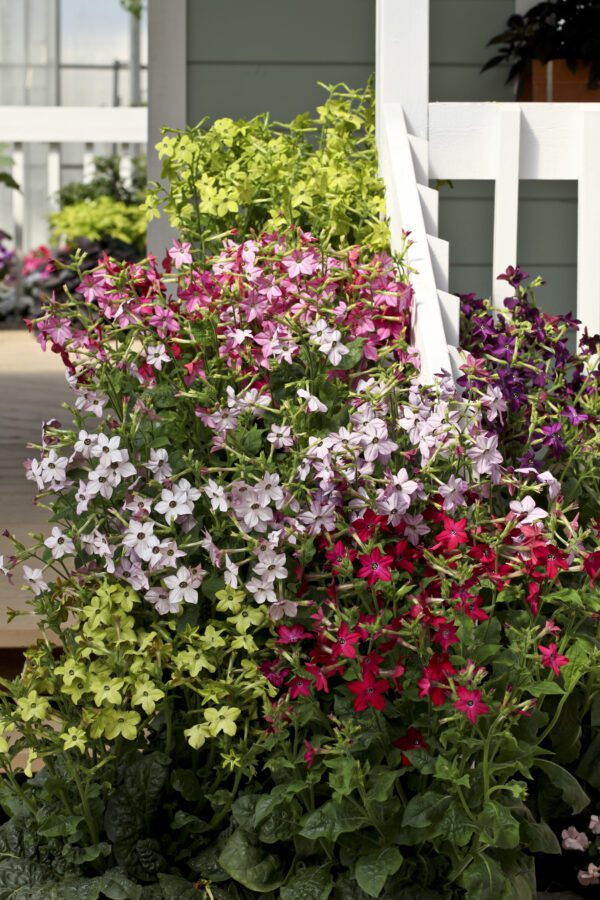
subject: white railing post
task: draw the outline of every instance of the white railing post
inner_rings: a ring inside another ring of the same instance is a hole
[[[13,176],[20,189],[11,191],[13,228],[13,237],[18,261],[22,258],[24,238],[24,222],[25,192],[26,188],[25,181],[25,154],[22,142],[15,142],[12,150],[13,166],[12,170]]]
[[[508,266],[517,264],[520,137],[521,110],[519,104],[501,104],[497,118],[497,128],[496,145],[497,150],[496,165],[493,236],[493,304],[500,307],[507,290],[504,282],[498,282],[497,278]]]
[[[61,186],[61,149],[59,143],[51,142],[48,147],[47,168],[47,184],[48,206],[50,211],[54,211],[58,208],[57,195]]]
[[[409,133],[420,138],[428,139],[429,69],[429,0],[377,0],[376,13],[376,96],[378,108],[387,103],[402,104]]]
[[[84,184],[89,184],[93,179],[95,171],[95,149],[93,143],[88,142],[84,144],[83,159],[83,167],[82,176]]]
[[[595,105],[594,109],[582,107],[580,136],[581,146],[581,165],[578,189],[578,237],[577,316],[592,335],[600,332],[600,169],[598,163],[598,157],[600,145],[600,107]]]

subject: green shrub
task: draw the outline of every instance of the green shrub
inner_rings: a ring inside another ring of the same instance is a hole
[[[77,181],[69,183],[60,189],[57,195],[60,208],[87,200],[93,200],[102,197],[106,197],[123,202],[129,205],[142,203],[145,197],[146,181],[146,157],[139,155],[132,158],[132,166],[131,181],[127,182],[123,179],[120,169],[121,158],[117,155],[103,157],[99,156],[94,158],[94,173],[92,178],[84,183]]]
[[[209,125],[207,119],[183,131],[166,128],[157,149],[163,160],[162,177],[170,182],[167,190],[157,184],[146,199],[147,218],[158,217],[161,206],[182,237],[203,245],[225,231],[236,229],[242,234],[280,229],[294,224],[312,232],[318,240],[339,248],[362,242],[376,250],[389,246],[389,231],[386,223],[383,185],[378,175],[374,130],[374,94],[371,82],[364,90],[352,90],[345,85],[327,86],[328,96],[313,118],[307,113],[298,116],[289,124],[273,123],[266,113],[247,121],[222,118]]]
[[[104,196],[86,200],[69,205],[50,216],[53,239],[71,243],[82,237],[92,241],[105,239],[110,237],[138,247],[144,247],[146,232],[146,225],[143,208]]]

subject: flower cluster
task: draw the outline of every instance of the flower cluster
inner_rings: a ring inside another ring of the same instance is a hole
[[[189,242],[177,240],[162,263],[106,264],[81,276],[77,294],[52,304],[35,326],[40,345],[62,356],[73,393],[73,427],[47,421],[37,457],[27,462],[27,474],[54,512],[50,531],[8,562],[11,571],[21,563],[34,608],[62,639],[61,657],[46,648],[1,707],[5,729],[17,728],[33,753],[61,740],[67,754],[101,754],[117,739],[147,755],[156,744],[190,774],[173,782],[192,786],[183,821],[203,879],[232,880],[254,892],[301,890],[306,871],[319,882],[318,897],[352,880],[372,896],[406,897],[411,885],[455,884],[446,897],[468,896],[490,871],[491,896],[507,895],[514,874],[507,850],[534,851],[541,839],[530,787],[549,779],[578,813],[583,793],[553,754],[563,714],[587,716],[600,664],[598,645],[600,546],[596,522],[576,509],[554,452],[514,456],[514,446],[561,414],[558,380],[547,377],[542,388],[555,400],[512,407],[502,365],[494,375],[487,357],[467,361],[462,395],[448,377],[427,388],[419,381],[418,356],[410,344],[411,291],[399,260],[360,249],[335,252],[300,229],[226,241],[215,258],[199,265]],[[597,402],[589,383],[569,404],[581,416],[580,404]],[[596,438],[583,430],[579,447],[584,460]],[[400,869],[404,845],[420,850]],[[297,862],[297,846],[306,847],[306,869]]]

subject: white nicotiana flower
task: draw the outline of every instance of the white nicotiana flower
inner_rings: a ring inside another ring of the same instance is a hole
[[[178,603],[183,602],[194,604],[198,603],[198,593],[197,589],[200,585],[206,572],[199,567],[192,570],[182,566],[178,569],[176,574],[168,576],[164,579],[164,583],[169,591],[169,599],[170,603]]]
[[[180,516],[193,514],[193,503],[188,499],[185,492],[176,493],[172,490],[164,488],[161,492],[161,499],[155,504],[154,508],[157,513],[164,516],[167,523],[171,524]]]
[[[530,496],[526,496],[522,501],[511,501],[509,505],[512,512],[519,517],[524,516],[521,520],[521,524],[525,525],[533,523],[547,517],[548,513],[542,509],[536,506],[534,498]]]
[[[44,541],[44,545],[51,550],[53,559],[60,559],[66,555],[70,555],[75,553],[75,547],[73,541],[56,525],[52,530],[51,535]]]
[[[23,575],[24,579],[32,589],[35,596],[37,596],[49,587],[43,577],[43,570],[40,568],[35,568],[24,565],[23,568]]]
[[[172,470],[168,460],[168,455],[166,449],[150,449],[150,458],[146,464],[146,468],[153,473],[157,481],[162,482],[171,476]]]
[[[306,407],[309,412],[317,412],[326,413],[328,410],[327,406],[307,390],[303,389],[297,389],[297,396],[302,399],[306,400]]]
[[[92,456],[96,457],[100,460],[100,465],[107,466],[114,460],[121,461],[120,441],[120,437],[117,435],[109,438],[106,434],[98,434],[97,440],[92,449]]]
[[[224,488],[211,479],[209,479],[203,490],[210,502],[212,509],[216,511],[227,512],[229,507]]]
[[[264,602],[272,603],[276,602],[277,598],[276,594],[273,588],[273,582],[255,578],[250,578],[246,584],[246,588],[254,597],[256,603],[261,604],[266,603]]]
[[[141,559],[147,562],[152,558],[152,547],[159,545],[159,539],[154,533],[155,522],[151,521],[146,521],[142,522],[133,520],[129,523],[128,528],[123,537],[123,545],[134,550]]]
[[[258,561],[253,568],[253,573],[257,576],[264,582],[273,582],[277,579],[285,579],[288,575],[288,571],[286,567],[286,558],[285,554],[279,554],[270,549],[268,550],[259,550],[257,554]]]
[[[275,449],[285,449],[293,446],[294,440],[292,436],[292,427],[275,423],[271,427],[266,439],[272,444]]]
[[[95,446],[97,441],[97,435],[88,433],[84,430],[79,430],[78,439],[74,445],[74,451],[87,459],[91,458]]]
[[[162,364],[170,361],[170,358],[166,351],[165,345],[161,343],[150,346],[146,349],[145,358],[148,365],[160,371],[162,368]]]

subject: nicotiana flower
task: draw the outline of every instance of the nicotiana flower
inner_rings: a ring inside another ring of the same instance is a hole
[[[45,546],[50,549],[54,559],[60,559],[64,556],[74,554],[75,548],[73,541],[56,525],[52,530],[51,534],[44,542]]]
[[[203,578],[206,573],[203,569],[197,566],[193,570],[183,566],[178,569],[176,574],[168,576],[164,579],[165,586],[169,591],[169,602],[172,604],[178,604],[182,602],[194,604],[198,602],[198,588],[202,582]]]

